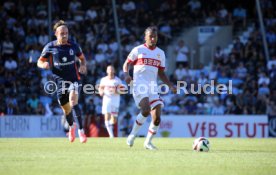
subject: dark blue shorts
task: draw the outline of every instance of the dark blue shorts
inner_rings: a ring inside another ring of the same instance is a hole
[[[80,90],[80,83],[78,81],[72,82],[62,80],[58,80],[57,82],[56,80],[57,88],[57,98],[60,105],[62,106],[68,103],[69,101],[69,95],[71,91],[78,91],[79,94]]]

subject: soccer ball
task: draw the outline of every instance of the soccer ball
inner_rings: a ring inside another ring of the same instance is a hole
[[[198,137],[200,138],[195,139],[193,143],[193,147],[192,145],[193,150],[197,151],[198,152],[208,152],[210,148],[210,143],[208,139],[203,137]]]

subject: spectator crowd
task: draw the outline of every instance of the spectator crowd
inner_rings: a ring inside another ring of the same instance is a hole
[[[95,0],[91,1],[73,0],[66,3],[56,0],[52,0],[52,22],[48,23],[48,10],[47,1],[39,0],[26,1],[20,0],[8,0],[0,2],[0,16],[2,20],[0,24],[1,51],[0,58],[0,115],[34,114],[41,115],[62,115],[62,111],[59,107],[55,96],[44,93],[43,85],[51,79],[51,71],[37,69],[36,63],[45,44],[54,38],[48,37],[48,27],[58,20],[63,18],[69,25],[70,37],[79,43],[82,48],[87,59],[88,72],[87,76],[82,77],[83,83],[96,84],[104,76],[107,65],[113,64],[117,70],[117,75],[123,80],[121,68],[124,60],[131,49],[143,42],[143,30],[150,25],[157,25],[160,33],[158,45],[163,49],[186,28],[197,25],[233,25],[235,31],[243,30],[250,22],[255,23],[256,28],[250,35],[246,43],[242,43],[238,37],[234,40],[232,52],[226,54],[219,45],[215,51],[212,67],[208,69],[203,65],[198,65],[198,69],[194,70],[190,69],[187,57],[189,50],[184,41],[180,41],[178,48],[176,56],[176,69],[170,77],[173,82],[184,79],[189,85],[199,83],[203,84],[213,80],[217,83],[222,83],[229,80],[233,81],[233,95],[206,94],[190,95],[182,94],[178,95],[168,94],[163,96],[165,103],[164,113],[169,114],[258,114],[275,113],[276,87],[276,15],[275,11],[276,3],[271,0],[261,0],[261,5],[264,15],[266,30],[266,36],[270,53],[270,60],[265,59],[263,49],[262,38],[254,9],[255,5],[249,5],[242,1],[238,3],[233,1],[173,0],[156,0],[152,1],[140,0],[117,0],[117,8],[121,46],[117,43],[115,35],[115,27],[111,0]],[[83,113],[89,116],[101,115],[101,98],[95,94],[86,95],[82,94],[79,98]],[[124,95],[121,101],[121,109],[134,103],[130,95]],[[120,48],[122,52],[122,59],[118,53]]]

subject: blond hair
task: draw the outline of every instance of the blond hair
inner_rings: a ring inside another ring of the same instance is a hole
[[[68,27],[66,22],[62,20],[60,20],[54,24],[53,29],[55,32],[57,28],[61,26],[65,26]]]

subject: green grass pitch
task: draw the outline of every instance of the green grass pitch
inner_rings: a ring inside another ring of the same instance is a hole
[[[239,174],[244,175],[248,174],[253,175],[276,175],[276,139],[228,139],[210,138],[211,148],[210,152],[206,153],[192,151],[192,146],[193,138],[186,139],[158,138],[154,139],[154,143],[160,149],[157,151],[151,151],[143,149],[143,144],[144,138],[137,138],[133,147],[129,148],[126,144],[126,138],[117,138],[113,139],[105,138],[90,138],[86,144],[81,144],[77,137],[74,143],[70,143],[66,138],[46,138],[24,139],[12,139],[0,138],[0,175],[18,174],[22,175],[59,174],[75,174],[94,174],[92,175],[101,174],[136,175],[155,175],[159,174],[170,175],[205,175],[209,174],[216,175],[230,175]]]

